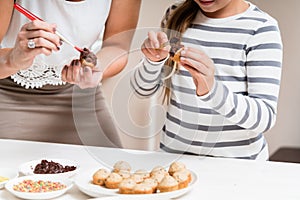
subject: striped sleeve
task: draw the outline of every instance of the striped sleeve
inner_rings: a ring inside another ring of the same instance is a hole
[[[161,83],[161,73],[165,60],[160,62],[152,62],[145,58],[141,61],[137,67],[133,72],[130,82],[132,87],[135,91],[136,95],[142,97],[148,97],[154,94],[159,89],[162,84]]]
[[[247,60],[245,64],[247,76],[247,95],[234,93],[222,82],[216,80],[212,90],[209,94],[199,97],[217,112],[225,117],[234,124],[236,124],[241,127],[259,133],[269,130],[275,124],[277,109],[277,104],[280,86],[282,59],[282,43],[279,29],[276,21],[271,19],[262,24],[247,43],[246,52]]]
[[[131,77],[130,83],[136,94],[140,97],[148,97],[154,94],[159,89],[162,84],[161,75],[162,69],[167,58],[165,60],[158,62],[152,62],[146,58],[141,61],[138,66],[133,72],[134,73]],[[179,5],[171,5],[166,11],[164,16],[161,21],[161,27],[162,29],[166,27],[166,24],[168,19],[172,13],[177,7]]]

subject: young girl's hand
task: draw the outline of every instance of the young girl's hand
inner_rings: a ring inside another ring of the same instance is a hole
[[[196,86],[196,92],[198,96],[201,96],[206,94],[212,89],[214,82],[214,77],[215,69],[213,61],[202,51],[201,50],[189,47],[184,47],[182,51],[181,50],[180,64],[189,71],[193,78],[194,82]]]
[[[162,47],[160,46],[163,44],[168,42],[168,38],[166,34],[163,32],[158,32],[150,31],[148,34],[148,38],[146,39],[142,45],[141,49],[145,56],[150,60],[156,62],[164,59],[168,56],[170,48],[170,46],[169,45]]]
[[[49,24],[45,22],[37,20],[33,21],[23,25],[17,37],[14,48],[11,50],[10,57],[10,61],[13,67],[18,70],[27,68],[31,66],[33,61],[36,56],[40,54],[49,55],[54,51],[58,51],[60,45],[60,38],[55,34],[56,24]],[[29,40],[31,40],[35,43],[35,47],[29,49],[28,44]]]
[[[97,87],[101,82],[103,74],[103,72],[96,69],[94,70],[89,67],[83,67],[81,66],[81,62],[77,59],[76,59],[72,61],[70,65],[65,65],[62,71],[62,80],[69,83],[78,85],[81,89]]]

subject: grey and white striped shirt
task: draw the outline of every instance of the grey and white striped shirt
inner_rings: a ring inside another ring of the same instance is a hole
[[[219,19],[206,18],[200,11],[192,25],[183,35],[182,44],[188,47],[200,48],[213,60],[216,68],[215,77],[215,85],[210,93],[200,97],[196,95],[194,82],[189,72],[182,67],[171,79],[171,98],[166,115],[166,121],[162,131],[160,148],[166,151],[178,153],[188,153],[197,155],[264,160],[268,159],[268,149],[263,133],[269,130],[275,123],[277,111],[277,104],[280,86],[282,58],[282,43],[277,21],[254,5],[250,3],[249,9],[243,13],[231,17]],[[153,63],[145,59],[143,63],[136,70],[131,80],[131,84],[139,96],[149,96],[153,94],[163,85],[161,80],[164,62]],[[166,12],[168,16],[176,6],[173,5]]]

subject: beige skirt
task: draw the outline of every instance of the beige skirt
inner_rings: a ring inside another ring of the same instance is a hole
[[[100,87],[93,89],[80,89],[79,87],[69,84],[58,86],[52,86],[48,85],[38,89],[27,89],[13,82],[10,78],[0,80],[0,138],[5,139],[14,139],[64,143],[89,145],[94,146],[121,147],[120,139],[110,114],[107,107]]]

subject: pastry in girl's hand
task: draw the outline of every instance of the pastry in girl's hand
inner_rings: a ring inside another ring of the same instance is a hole
[[[182,48],[177,51],[176,52],[172,58],[171,59],[175,62],[179,62],[180,60],[180,59]]]
[[[179,62],[180,60],[180,53],[182,49],[184,46],[180,44],[180,39],[177,37],[172,37],[169,41],[171,48],[169,52],[170,56],[171,59],[175,62]]]
[[[97,58],[95,54],[88,49],[86,48],[84,48],[80,55],[80,60],[82,67],[86,67],[87,66],[93,69],[94,68],[96,67],[97,63]]]

